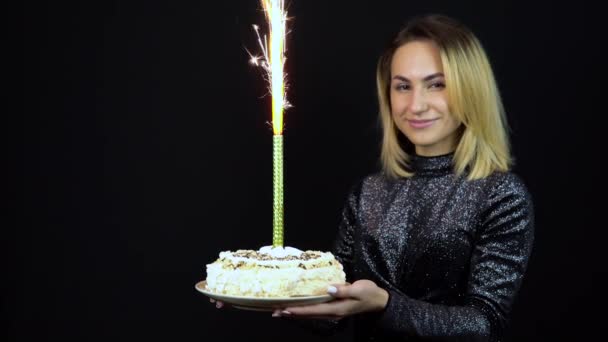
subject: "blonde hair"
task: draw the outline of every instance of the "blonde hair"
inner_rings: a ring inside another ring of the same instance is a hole
[[[449,112],[462,123],[458,142],[453,159],[455,174],[461,174],[467,171],[469,180],[483,178],[496,171],[508,171],[512,162],[510,150],[506,119],[498,88],[488,59],[479,41],[469,29],[452,19],[441,15],[430,15],[413,19],[397,36],[378,62],[376,75],[380,115],[383,131],[383,137],[381,151],[381,161],[384,173],[393,178],[413,176],[409,162],[415,147],[396,127],[391,114],[390,97],[391,67],[392,57],[397,49],[408,42],[421,40],[434,42],[439,49],[445,78]]]

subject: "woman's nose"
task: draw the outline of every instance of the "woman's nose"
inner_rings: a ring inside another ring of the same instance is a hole
[[[412,92],[412,93],[410,105],[410,111],[414,114],[418,114],[424,112],[429,109],[428,108],[428,104],[424,95],[422,91],[418,90],[416,90]]]

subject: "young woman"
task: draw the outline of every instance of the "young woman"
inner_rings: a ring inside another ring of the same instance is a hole
[[[377,83],[383,134],[381,157],[383,168],[381,172],[367,177],[354,187],[348,197],[334,252],[345,268],[349,284],[329,287],[328,291],[336,300],[323,304],[286,308],[274,312],[274,317],[325,318],[341,323],[345,317],[353,318],[356,340],[454,340],[497,341],[503,333],[514,301],[525,273],[533,242],[533,208],[530,195],[520,178],[509,171],[511,162],[505,116],[496,83],[485,52],[474,34],[460,23],[444,16],[432,15],[413,19],[396,37],[392,45],[380,59],[377,68]]]

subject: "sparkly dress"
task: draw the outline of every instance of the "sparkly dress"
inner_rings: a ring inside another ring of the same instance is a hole
[[[513,173],[497,172],[484,179],[469,181],[463,176],[454,176],[452,165],[453,154],[434,157],[413,156],[412,166],[415,173],[413,177],[390,181],[379,173],[367,177],[353,187],[347,199],[334,248],[335,255],[344,265],[348,281],[353,282],[359,279],[370,279],[390,293],[385,311],[351,316],[354,321],[354,336],[357,341],[427,341],[499,341],[507,324],[510,310],[521,284],[532,248],[534,224],[531,198],[523,182]]]

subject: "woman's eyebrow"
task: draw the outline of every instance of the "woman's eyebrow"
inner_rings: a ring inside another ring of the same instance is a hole
[[[425,76],[422,81],[427,82],[436,78],[443,77],[444,77],[444,74],[440,72]],[[411,81],[407,78],[403,76],[399,75],[395,75],[392,79],[406,82],[410,82]]]

